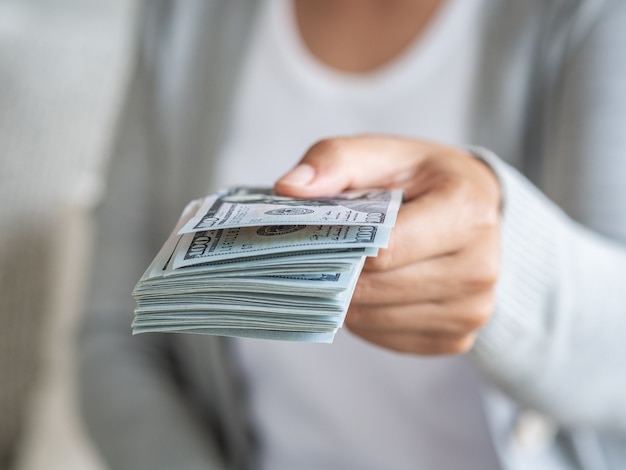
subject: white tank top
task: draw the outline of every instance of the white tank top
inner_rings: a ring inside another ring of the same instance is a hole
[[[484,416],[479,379],[463,357],[425,358],[394,353],[372,345],[341,329],[332,345],[306,344],[244,339],[236,340],[236,351],[250,382],[252,418],[261,438],[261,468],[269,470],[413,469],[452,470],[471,468],[486,470],[498,468]],[[474,73],[477,62],[481,0],[448,0],[427,31],[412,46],[390,64],[373,73],[354,75],[330,69],[312,57],[300,40],[290,0],[265,0],[252,39],[252,46],[244,61],[242,79],[237,88],[229,131],[219,159],[217,180],[221,186],[270,184],[297,162],[309,146],[323,137],[369,132],[425,138],[450,144],[466,144]]]

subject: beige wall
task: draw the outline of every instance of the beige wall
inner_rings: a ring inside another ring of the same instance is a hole
[[[45,469],[99,468],[96,458],[89,448],[78,422],[74,406],[72,336],[79,310],[82,274],[89,243],[89,224],[84,214],[97,192],[126,73],[132,37],[135,2],[131,0],[0,0],[0,470],[8,468],[10,457],[16,447],[22,451],[14,465],[21,470]]]

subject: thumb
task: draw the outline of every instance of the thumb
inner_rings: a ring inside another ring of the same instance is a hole
[[[425,152],[424,147],[420,142],[400,138],[376,136],[349,137],[326,139],[318,142],[307,151],[298,165],[283,176],[275,184],[275,189],[278,194],[295,197],[312,197],[331,196],[348,189],[355,189],[401,187],[408,182],[414,173]]]

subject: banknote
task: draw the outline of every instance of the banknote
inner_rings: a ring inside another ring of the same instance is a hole
[[[308,199],[278,196],[269,188],[236,187],[207,196],[202,200],[196,213],[180,230],[178,234],[223,228],[251,226],[312,224],[321,225],[384,225],[390,227],[394,225],[397,212],[402,201],[402,192],[398,190],[358,190],[348,191],[332,197]]]
[[[224,327],[218,327],[186,326],[180,327],[168,325],[164,326],[153,325],[147,327],[139,325],[133,329],[134,334],[147,333],[181,333],[196,334],[213,335],[243,338],[299,342],[320,343],[332,343],[338,327],[331,331],[325,332],[312,332],[295,329],[283,331],[272,329],[255,329]]]
[[[237,187],[190,202],[181,215],[172,232],[133,289],[136,305],[132,325],[133,334],[152,332],[167,333],[206,334],[280,340],[330,343],[343,323],[366,257],[377,255],[378,250],[387,246],[401,201],[400,192],[371,190],[344,194],[329,199],[289,200],[279,198],[266,188],[243,188]]]
[[[358,247],[372,247],[381,248],[387,247],[391,231],[391,227],[371,225],[272,225],[257,227],[241,227],[188,233],[183,235],[173,262],[173,269],[205,262],[253,255],[295,252],[317,249],[340,249]]]

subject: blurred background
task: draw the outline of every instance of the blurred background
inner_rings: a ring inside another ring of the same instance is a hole
[[[81,309],[81,295],[90,242],[89,209],[98,199],[115,117],[120,105],[134,39],[136,6],[135,0],[0,0],[0,470],[68,469],[105,470],[96,453],[90,446],[79,421],[75,400],[73,336]]]

